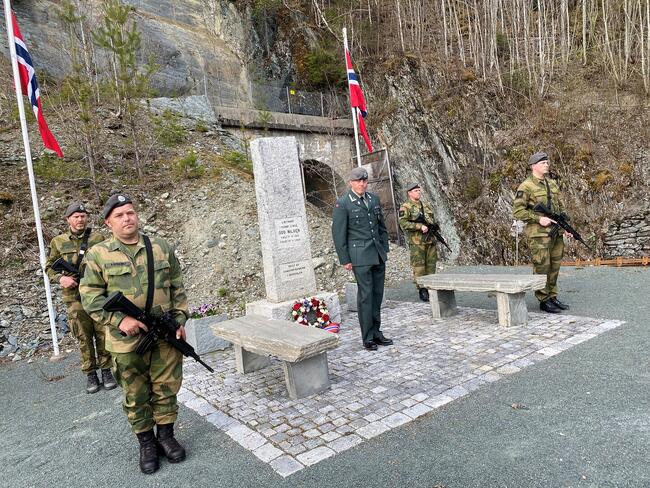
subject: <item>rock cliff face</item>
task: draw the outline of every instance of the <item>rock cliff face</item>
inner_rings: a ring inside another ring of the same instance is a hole
[[[228,0],[188,0],[181,2],[170,0],[124,0],[123,3],[133,6],[136,10],[135,16],[142,39],[141,56],[145,62],[151,54],[160,68],[153,81],[154,87],[161,95],[210,94],[223,85],[228,88],[222,91],[230,98],[244,101],[248,99],[247,53],[255,52],[251,45],[256,39],[248,34],[248,22]],[[22,30],[39,70],[43,70],[57,78],[64,77],[70,66],[61,48],[65,44],[61,25],[56,13],[59,1],[36,0],[28,2],[15,2],[15,10]],[[83,13],[90,18],[97,17],[99,10],[100,0],[92,0],[90,10]],[[6,53],[6,38],[2,38],[3,53]]]

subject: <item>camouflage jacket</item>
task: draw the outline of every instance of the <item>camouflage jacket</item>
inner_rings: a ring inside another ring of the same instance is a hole
[[[539,220],[542,215],[535,212],[531,209],[538,203],[542,203],[549,207],[549,196],[550,198],[550,206],[553,212],[560,212],[564,210],[560,195],[559,186],[555,180],[548,178],[541,180],[531,174],[517,189],[513,207],[513,217],[527,223],[525,232],[528,237],[547,237],[553,226],[544,227],[539,224]],[[547,189],[546,181],[549,184]]]
[[[141,335],[126,337],[121,335],[118,326],[126,314],[119,312],[105,312],[102,307],[108,295],[116,291],[121,291],[125,297],[144,310],[146,303],[148,281],[146,248],[141,234],[133,257],[126,246],[117,239],[113,237],[94,247],[86,254],[86,269],[80,285],[82,305],[91,318],[107,327],[106,342],[106,349],[111,352],[119,353],[132,352],[136,347]],[[180,264],[171,245],[161,238],[150,236],[154,260],[154,293],[151,313],[155,315],[170,311],[179,323],[184,325],[187,319],[187,298],[183,285]]]
[[[83,232],[75,235],[69,228],[68,231],[55,237],[50,241],[46,266],[46,272],[51,282],[59,284],[60,278],[65,275],[71,276],[73,274],[68,272],[62,273],[51,269],[51,265],[59,258],[62,257],[68,263],[75,266],[79,259],[79,253],[83,236]],[[78,289],[76,288],[62,288],[62,297],[64,302],[69,303],[79,300],[78,295]],[[105,238],[102,234],[95,232],[91,232],[88,241],[88,248],[103,241]],[[85,258],[82,262],[80,276],[84,274]]]
[[[424,224],[415,221],[422,212],[427,222],[434,224],[435,218],[432,207],[427,203],[421,201],[415,202],[409,199],[400,206],[399,213],[399,223],[400,227],[407,237],[409,245],[423,245],[423,235],[421,229]],[[435,239],[431,242],[435,245]]]

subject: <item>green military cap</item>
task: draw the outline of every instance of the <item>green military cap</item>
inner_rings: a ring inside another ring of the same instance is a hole
[[[355,168],[351,170],[349,174],[348,181],[365,180],[369,179],[368,178],[368,174],[365,168],[361,167],[355,167]]]
[[[84,203],[76,202],[72,202],[67,208],[64,215],[66,219],[67,218],[73,214],[77,212],[80,212],[88,214],[89,213],[83,204]]]
[[[529,165],[533,165],[538,163],[542,161],[548,161],[549,159],[548,155],[544,152],[537,152],[530,156],[528,163]]]
[[[413,182],[409,184],[408,184],[406,188],[407,188],[407,192],[409,192],[417,188],[421,188],[419,184],[420,183]]]
[[[105,219],[109,216],[113,209],[127,204],[132,203],[132,201],[130,197],[126,195],[120,194],[113,194],[107,201],[103,209],[102,214],[103,218]]]

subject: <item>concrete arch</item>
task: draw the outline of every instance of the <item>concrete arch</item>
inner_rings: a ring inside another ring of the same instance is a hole
[[[315,159],[308,159],[301,162],[305,194],[307,201],[320,208],[326,210],[330,210],[335,204],[337,199],[345,189],[346,184],[344,179],[333,168],[327,164]]]

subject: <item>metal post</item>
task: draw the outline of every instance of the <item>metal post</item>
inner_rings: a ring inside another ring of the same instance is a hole
[[[324,107],[323,94],[324,93],[320,92],[321,106],[321,116],[324,117],[325,117],[324,112]]]
[[[288,113],[291,114],[291,108],[290,97],[289,88],[287,85],[286,88],[287,101],[288,109]]]

